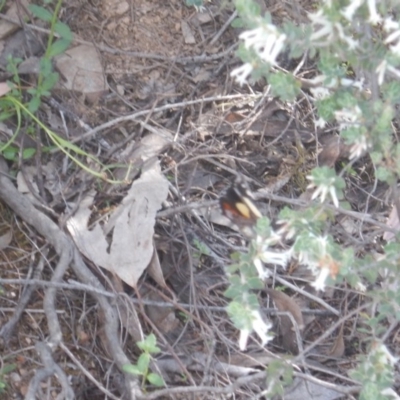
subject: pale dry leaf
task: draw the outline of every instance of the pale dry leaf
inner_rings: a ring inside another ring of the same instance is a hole
[[[2,250],[9,246],[9,245],[11,242],[13,235],[11,229],[4,234],[0,236],[0,250]]]
[[[94,46],[90,45],[80,45],[73,48],[69,49],[63,54],[56,57],[56,64],[57,68],[65,79],[62,84],[61,89],[73,90],[85,94],[100,95],[107,90],[106,84],[104,78],[104,73],[101,60],[100,55]]]
[[[400,223],[397,211],[397,207],[395,206],[394,205],[391,211],[387,223],[386,221],[387,226],[394,229],[398,231],[400,230]],[[387,241],[391,241],[394,239],[395,235],[393,232],[385,231],[383,235],[383,239]]]
[[[185,43],[188,44],[195,44],[196,42],[195,38],[190,27],[188,23],[184,21],[181,21],[181,28]]]
[[[95,191],[91,191],[84,196],[81,201],[77,210],[73,216],[67,220],[67,227],[77,246],[82,253],[96,264],[108,269],[109,259],[110,255],[107,251],[108,245],[105,235],[101,226],[96,223],[89,231],[88,226],[89,220],[92,213],[91,208],[96,193]]]
[[[9,85],[8,86],[7,82],[0,82],[0,97],[1,97],[8,93],[11,89]]]
[[[39,192],[39,189],[36,183],[36,179],[37,169],[35,166],[28,166],[24,168],[24,172],[20,171],[17,174],[17,188],[19,192],[27,196],[33,204],[37,204],[39,202],[34,195],[31,190],[33,190],[38,196]]]
[[[97,222],[89,231],[87,226],[91,212],[89,208],[93,199],[93,193],[87,196],[81,203],[75,215],[67,221],[67,226],[78,247],[82,253],[96,264],[114,273],[128,285],[135,287],[141,275],[148,265],[153,255],[153,238],[156,213],[161,207],[162,202],[166,200],[168,192],[168,182],[161,173],[158,163],[142,173],[141,177],[134,182],[119,207],[115,210],[104,230]],[[106,237],[109,233],[111,237],[111,244],[107,242]]]
[[[19,3],[15,1],[11,2],[10,6],[5,14],[8,17],[17,20],[21,20],[26,15],[25,10],[28,10],[29,1],[25,0],[21,0]],[[4,20],[0,20],[0,39],[4,39],[20,28],[19,24],[15,24],[11,22]]]

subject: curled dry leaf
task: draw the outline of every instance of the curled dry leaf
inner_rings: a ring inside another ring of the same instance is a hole
[[[332,347],[328,352],[328,356],[335,358],[339,358],[343,356],[345,351],[345,345],[343,335],[343,331],[344,325],[342,324],[337,337]]]
[[[279,312],[291,314],[298,327],[298,331],[301,332],[304,328],[304,322],[301,310],[297,303],[290,297],[284,293],[276,290],[267,288],[266,291],[273,301]],[[279,315],[279,322],[280,334],[282,342],[282,346],[287,350],[294,354],[298,354],[299,351],[298,346],[298,340],[295,327],[293,325],[292,319],[287,315]]]
[[[155,247],[153,242],[153,255],[147,269],[148,274],[155,280],[155,282],[162,287],[167,287],[164,277],[159,259],[158,254]]]

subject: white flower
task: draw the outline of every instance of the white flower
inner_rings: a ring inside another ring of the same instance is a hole
[[[392,66],[390,64],[387,69],[389,71],[398,78],[400,78],[400,71]]]
[[[357,81],[351,79],[343,78],[341,79],[340,80],[340,84],[345,87],[351,87],[349,86],[356,88],[361,91],[362,89],[363,91],[364,82],[364,78],[361,79]]]
[[[260,312],[258,311],[252,311],[253,321],[253,328],[254,330],[260,338],[263,346],[269,341],[273,339],[273,335],[268,335],[268,333],[272,326],[271,322],[265,322],[261,316]]]
[[[331,93],[329,89],[325,87],[321,87],[321,86],[319,87],[315,87],[310,89],[310,90],[316,100],[321,100],[330,96]]]
[[[357,290],[364,293],[367,291],[367,287],[361,282],[357,282],[356,287],[355,285],[356,290]]]
[[[393,45],[389,46],[390,50],[396,55],[400,55],[400,26],[398,22],[394,21],[390,18],[386,18],[384,22],[384,30],[387,32],[391,32],[386,38],[384,42],[386,44],[391,44]]]
[[[374,0],[366,0],[368,1],[368,5],[370,17],[369,18],[369,22],[374,25],[379,23],[382,21],[382,17],[379,14],[376,9],[376,1]]]
[[[310,37],[311,41],[320,46],[325,46],[334,41],[338,39],[336,38],[338,37],[348,44],[349,49],[351,50],[355,49],[358,45],[358,41],[353,39],[353,38],[345,33],[342,25],[338,22],[334,23],[328,19],[328,17],[324,14],[322,9],[315,13],[309,13],[309,17],[311,21],[314,26],[314,32]],[[315,26],[321,26],[318,31]]]
[[[369,146],[370,146],[366,136],[362,134],[355,143],[353,143],[350,149],[350,157],[349,155],[350,160],[352,160],[361,156],[368,150]]]
[[[291,223],[285,220],[278,220],[277,223],[277,225],[281,225],[281,227],[277,232],[280,236],[285,238],[285,240],[289,240],[293,238],[295,236],[296,232],[295,228],[293,227]]]
[[[321,25],[321,28],[317,31],[316,29],[312,35],[311,34],[310,41],[316,42],[326,36],[327,42],[322,42],[324,43],[319,42],[321,45],[326,44],[329,42],[333,35],[333,24],[327,18],[323,13],[321,9],[315,13],[309,13],[309,18],[313,25]]]
[[[388,32],[392,30],[399,29],[400,25],[399,22],[393,20],[391,16],[387,18],[385,18],[384,22],[383,27],[386,32]]]
[[[257,270],[259,278],[264,281],[265,280],[270,276],[270,275],[269,271],[265,268],[260,258],[255,258],[253,262]]]
[[[326,280],[330,274],[330,272],[329,268],[323,267],[322,269],[321,267],[319,274],[316,279],[311,285],[317,290],[325,291],[324,290],[326,285],[325,284]]]
[[[339,206],[339,201],[337,196],[336,189],[333,183],[332,179],[327,182],[327,183],[323,185],[323,184],[319,185],[313,194],[311,198],[311,200],[313,200],[320,196],[320,202],[323,203],[326,199],[327,195],[330,194],[330,196],[334,205],[338,208]],[[312,188],[315,186],[313,183],[308,186],[308,188]],[[307,178],[313,180],[313,176],[307,176]]]
[[[239,343],[239,349],[242,351],[246,350],[247,344],[248,339],[251,332],[250,331],[246,329],[242,329],[240,332]]]
[[[363,4],[364,0],[353,0],[345,9],[345,10],[341,12],[344,17],[348,20],[351,21],[353,18],[354,14],[361,5]]]
[[[315,123],[315,126],[320,128],[324,128],[326,126],[327,122],[327,121],[320,117]]]
[[[263,346],[269,341],[273,339],[273,335],[268,335],[269,330],[271,329],[272,325],[269,321],[267,322],[264,321],[259,311],[252,311],[251,314],[253,318],[252,325],[253,329],[260,338]],[[249,329],[242,329],[240,332],[239,343],[239,347],[241,351],[246,350],[247,342],[251,332]]]
[[[352,108],[344,108],[335,112],[335,117],[337,121],[339,124],[339,129],[342,130],[346,129],[349,127],[359,126],[362,118],[362,111],[357,105]]]
[[[388,64],[387,60],[384,59],[377,67],[375,72],[377,73],[378,77],[378,84],[381,85],[382,85],[384,80],[385,74]]]
[[[390,396],[395,400],[400,400],[400,396],[391,388],[386,388],[380,392],[382,395],[386,396]]]
[[[400,30],[396,30],[390,34],[385,40],[384,43],[387,44],[391,43],[398,39],[400,36]]]
[[[263,251],[260,255],[261,260],[266,263],[270,264],[279,265],[284,268],[286,268],[287,264],[290,259],[292,255],[292,250],[290,249],[291,250],[277,252],[269,251]]]
[[[383,364],[389,365],[392,367],[396,365],[399,360],[399,358],[398,357],[394,357],[389,351],[384,343],[380,342],[375,342],[373,346],[373,352],[378,353],[379,353],[379,362]]]
[[[250,75],[253,70],[253,66],[249,63],[246,63],[241,66],[233,70],[230,75],[242,86],[247,81],[247,77]]]
[[[265,24],[253,30],[243,32],[239,37],[240,39],[244,40],[244,44],[246,48],[252,47],[257,53],[261,59],[270,64],[275,66],[277,57],[283,48],[286,39],[286,35],[279,32],[275,26],[271,24]]]
[[[388,71],[394,75],[398,78],[400,78],[400,71],[388,63],[388,61],[384,59],[381,62],[378,66],[375,71],[377,73],[378,77],[378,85],[382,85],[383,82],[385,77],[386,72]],[[399,47],[398,51],[400,56],[400,41],[397,47]]]

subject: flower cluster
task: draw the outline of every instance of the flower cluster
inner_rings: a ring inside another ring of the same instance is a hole
[[[253,310],[251,313],[251,328],[245,328],[240,330],[239,346],[240,350],[244,351],[247,346],[248,339],[253,329],[261,340],[263,346],[269,341],[273,339],[272,335],[268,334],[272,326],[270,321],[265,322],[261,315],[259,311]]]
[[[260,26],[258,28],[244,32],[238,37],[244,41],[244,47],[247,49],[253,49],[261,60],[270,65],[276,65],[276,60],[278,56],[283,49],[285,44],[286,36],[277,29],[275,25],[263,22],[259,19]],[[248,77],[253,72],[253,66],[249,61],[241,66],[232,71],[231,75],[241,86],[246,82]]]
[[[335,173],[335,171],[325,166],[320,168],[315,168],[312,172],[312,174],[306,177],[311,181],[307,189],[311,189],[316,188],[312,196],[312,200],[313,200],[319,197],[321,202],[324,203],[328,195],[329,194],[335,207],[339,207],[339,197],[342,197],[342,190],[345,186],[345,183],[342,178],[338,177]]]

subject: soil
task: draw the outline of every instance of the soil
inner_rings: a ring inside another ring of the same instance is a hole
[[[271,98],[264,78],[240,88],[230,77],[231,71],[242,63],[235,54],[240,31],[228,23],[234,12],[232,1],[216,0],[206,3],[204,13],[188,6],[181,0],[92,0],[72,0],[62,5],[60,17],[74,32],[74,44],[94,45],[101,63],[104,88],[97,93],[84,94],[58,87],[39,109],[38,118],[67,140],[72,140],[83,151],[98,158],[105,165],[131,164],[137,167],[127,180],[117,185],[105,184],[79,168],[60,152],[50,152],[18,164],[18,160],[8,162],[9,171],[33,169],[38,189],[35,202],[37,211],[47,216],[66,234],[66,220],[74,211],[85,193],[95,190],[92,221],[104,219],[124,198],[131,184],[145,168],[144,151],[149,151],[149,158],[159,160],[162,173],[169,181],[169,195],[157,217],[154,240],[162,277],[146,270],[135,288],[129,287],[116,277],[84,258],[86,267],[114,297],[105,297],[118,317],[118,342],[133,365],[142,352],[135,343],[145,334],[155,333],[160,350],[150,368],[163,376],[168,388],[154,397],[155,386],[147,384],[144,398],[173,399],[252,399],[266,389],[265,376],[259,374],[276,358],[284,359],[300,351],[289,322],[290,342],[278,339],[284,324],[273,313],[285,306],[272,302],[279,297],[261,289],[257,296],[265,307],[264,314],[275,321],[276,340],[264,347],[252,335],[246,352],[238,351],[239,334],[226,313],[227,270],[232,252],[245,250],[249,240],[244,231],[223,217],[218,200],[240,176],[254,195],[256,207],[275,224],[278,213],[285,206],[297,208],[310,198],[306,176],[317,163],[335,168],[348,157],[348,148],[339,140],[334,128],[320,131],[314,127],[315,115],[305,96],[292,105]],[[0,358],[4,367],[14,365],[15,369],[0,377],[6,384],[3,399],[21,399],[28,395],[40,368],[49,374],[36,388],[36,399],[57,399],[61,391],[61,369],[78,400],[128,399],[125,383],[107,336],[107,314],[90,291],[57,286],[55,308],[62,335],[62,346],[53,347],[49,364],[37,344],[47,342],[51,332],[44,302],[47,287],[39,283],[35,286],[3,282],[0,300],[0,332],[3,339]],[[293,263],[285,269],[274,270],[278,277],[292,285],[286,291],[290,308],[294,304],[303,311],[302,347],[308,347],[329,330],[329,336],[317,346],[306,362],[299,360],[295,369],[339,388],[349,388],[349,393],[322,394],[320,398],[351,398],[351,388],[357,386],[347,373],[356,365],[356,356],[365,351],[362,334],[356,331],[358,313],[352,313],[363,301],[362,296],[341,285],[320,295],[310,288],[312,278],[306,268]],[[340,243],[352,245],[361,254],[378,249],[381,232],[379,227],[366,226],[356,217],[366,210],[380,220],[388,215],[387,187],[375,184],[370,162],[367,156],[352,166],[356,174],[347,177],[347,198],[356,213],[339,215],[325,227]],[[60,252],[29,222],[17,217],[4,202],[2,206],[0,235],[12,231],[12,239],[4,247],[0,242],[1,279],[35,279],[48,282],[53,279]],[[276,24],[286,20],[302,21],[311,2],[296,2],[296,7],[284,2],[258,1],[263,10],[270,12]],[[19,321],[9,333],[3,330],[28,287],[33,288]],[[61,282],[73,285],[83,279],[76,269],[68,267]],[[50,146],[49,139],[40,131],[31,145]],[[302,67],[303,76],[312,77],[315,65],[311,59]],[[126,169],[114,169],[113,174],[126,177]],[[27,83],[35,80],[34,74],[24,74]],[[294,70],[297,66],[286,62],[285,69]],[[81,157],[87,165],[92,166],[89,158]]]

